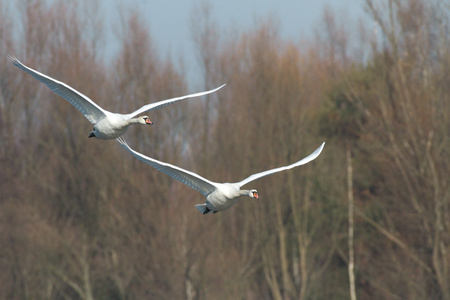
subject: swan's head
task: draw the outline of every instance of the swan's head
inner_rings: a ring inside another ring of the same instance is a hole
[[[256,189],[252,189],[254,190],[250,190],[249,195],[251,198],[255,198],[258,199],[260,198]]]
[[[153,123],[148,116],[142,116],[140,117],[139,118],[139,123],[146,125],[153,125]]]

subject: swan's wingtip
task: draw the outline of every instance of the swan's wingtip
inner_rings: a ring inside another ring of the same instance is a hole
[[[8,55],[7,58],[7,60],[15,66],[21,68],[23,68],[23,64],[18,60],[18,58],[13,55]]]
[[[13,55],[9,54],[7,57],[8,61],[14,64],[15,63],[20,61]]]
[[[125,139],[121,136],[117,138],[116,137],[116,141],[123,146],[128,147],[128,145]]]
[[[226,83],[223,84],[215,89],[214,91],[216,91],[222,88],[228,84]]]
[[[320,155],[324,147],[325,143],[324,141],[319,148],[317,148],[314,152],[317,154],[315,155]]]

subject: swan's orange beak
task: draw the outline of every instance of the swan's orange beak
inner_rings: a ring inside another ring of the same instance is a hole
[[[148,118],[145,120],[146,124],[151,125],[153,125],[153,122]]]
[[[257,192],[254,192],[253,194],[254,198],[259,199],[260,198]]]

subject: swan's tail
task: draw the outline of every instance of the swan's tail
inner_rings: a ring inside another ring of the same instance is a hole
[[[198,204],[194,206],[203,214],[207,214],[212,212],[207,206],[206,204]]]

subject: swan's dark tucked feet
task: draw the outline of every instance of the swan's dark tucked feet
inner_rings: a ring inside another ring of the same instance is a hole
[[[141,161],[146,163],[157,170],[177,180],[198,191],[206,197],[205,203],[193,205],[195,208],[204,215],[212,212],[213,214],[227,209],[234,205],[240,198],[245,196],[251,198],[256,199],[260,198],[256,189],[246,190],[248,189],[241,189],[241,187],[259,178],[293,168],[307,163],[318,157],[323,149],[325,142],[311,154],[295,163],[289,165],[268,170],[254,174],[241,181],[233,183],[217,183],[202,177],[195,173],[167,163],[159,161],[155,159],[144,155],[130,148],[123,138],[118,138],[117,141],[131,154]]]
[[[36,79],[47,86],[51,90],[61,97],[65,99],[83,114],[87,118],[90,123],[95,125],[95,134],[91,133],[88,138],[93,137],[106,140],[115,139],[123,135],[130,125],[140,124],[145,125],[150,125],[154,123],[147,116],[142,116],[143,113],[164,107],[164,106],[178,102],[186,99],[208,95],[222,88],[224,85],[209,91],[196,93],[184,96],[172,98],[165,100],[145,105],[131,113],[127,114],[112,113],[102,108],[86,96],[64,83],[52,78],[24,65],[16,57],[9,55],[8,59],[13,65],[31,75]]]

